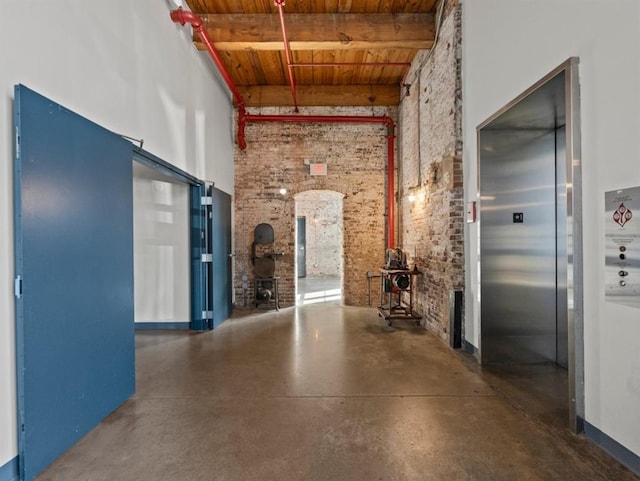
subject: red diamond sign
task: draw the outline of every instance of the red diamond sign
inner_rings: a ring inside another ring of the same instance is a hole
[[[622,202],[613,215],[613,220],[622,227],[624,227],[626,223],[630,221],[632,217],[632,211],[625,206]]]

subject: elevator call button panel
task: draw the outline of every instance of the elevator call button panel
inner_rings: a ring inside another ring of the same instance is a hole
[[[605,296],[607,301],[622,304],[640,309],[640,187],[605,192],[605,199],[606,209],[605,218],[606,251]]]

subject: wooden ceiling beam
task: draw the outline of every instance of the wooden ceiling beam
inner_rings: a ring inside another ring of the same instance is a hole
[[[435,24],[434,15],[430,13],[414,13],[412,14],[287,14],[285,18],[290,45],[293,50],[330,50],[353,48],[373,48],[377,49],[394,48],[409,48],[414,49],[431,48],[435,37]],[[270,14],[207,14],[202,16],[207,31],[213,42],[219,50],[283,50],[282,34],[278,15]],[[197,41],[198,48],[204,48]]]
[[[400,88],[396,85],[346,85],[342,86],[328,85],[297,85],[298,106],[398,106],[400,99]],[[291,91],[288,86],[238,86],[239,90],[245,99],[247,107],[278,106],[293,106]]]
[[[433,45],[433,41],[412,40],[410,41],[353,41],[347,44],[340,42],[326,42],[316,41],[298,42],[294,41],[290,42],[290,46],[291,50],[300,51],[306,51],[315,50],[319,51],[360,49],[365,50],[402,49],[409,49],[413,50],[422,49],[430,49]],[[214,44],[219,51],[280,51],[284,50],[283,42],[245,42],[218,42]],[[196,41],[195,44],[198,50],[206,50],[205,46],[202,42]]]

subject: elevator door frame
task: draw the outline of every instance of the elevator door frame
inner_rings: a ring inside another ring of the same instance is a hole
[[[583,432],[585,411],[584,400],[584,351],[583,306],[582,219],[581,186],[582,180],[581,171],[580,100],[578,68],[580,59],[574,57],[567,60],[478,126],[477,130],[478,162],[480,159],[481,131],[490,124],[560,74],[564,73],[564,83],[566,130],[566,183],[567,193],[566,232],[567,284],[568,368],[569,402],[569,426],[575,433]],[[480,205],[482,200],[480,169],[478,169],[477,185]],[[482,212],[480,208],[479,228],[482,229]],[[482,259],[480,259],[480,280],[482,276]],[[482,334],[479,348],[482,359]],[[480,308],[480,326],[482,326],[481,310]]]

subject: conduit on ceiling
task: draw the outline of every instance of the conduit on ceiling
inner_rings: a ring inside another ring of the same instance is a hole
[[[313,115],[263,115],[247,114],[245,106],[245,100],[234,83],[224,65],[218,51],[211,40],[201,18],[192,12],[179,8],[170,12],[170,17],[173,22],[183,25],[189,23],[203,42],[215,65],[232,93],[238,108],[238,145],[242,151],[247,147],[245,135],[245,128],[247,123],[272,122],[321,123],[370,123],[382,124],[387,127],[387,210],[388,214],[387,225],[387,248],[395,248],[395,162],[394,158],[395,148],[395,123],[390,116],[335,116]],[[289,75],[297,113],[297,101],[295,97],[295,86],[292,75]],[[292,65],[289,54],[287,62],[290,69]],[[285,37],[285,46],[288,50],[288,45]],[[283,35],[287,34],[283,25]],[[281,8],[278,2],[282,0],[276,0],[276,4]]]
[[[297,68],[314,67],[334,67],[332,68],[341,67],[350,67],[348,66],[357,67],[367,66],[378,67],[405,67],[405,71],[402,78],[400,86],[407,87],[411,86],[405,82],[412,64],[409,62],[365,62],[361,63],[355,62],[331,62],[321,63],[309,62],[307,63],[292,63],[291,67]]]

